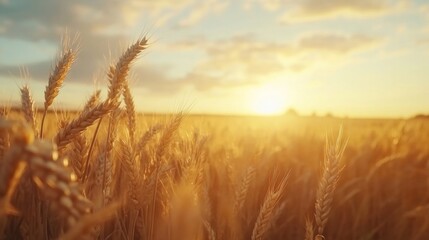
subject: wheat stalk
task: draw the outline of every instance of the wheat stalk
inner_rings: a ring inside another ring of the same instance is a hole
[[[305,231],[306,229],[305,236],[305,240],[314,240],[314,231],[313,222],[307,218],[306,221],[306,226]]]
[[[341,128],[338,135],[335,145],[332,145],[328,138],[326,138],[325,158],[323,174],[319,184],[315,206],[315,217],[317,228],[317,234],[323,237],[323,232],[327,222],[328,218],[332,205],[334,191],[339,178],[343,167],[340,161],[344,151],[346,145],[342,139],[342,128]]]
[[[87,155],[88,149],[86,138],[81,134],[74,138],[72,142],[71,155],[71,164],[76,175],[78,180],[82,183],[84,168],[84,162]]]
[[[112,197],[112,191],[111,191],[113,179],[112,180],[113,170],[113,156],[112,152],[115,144],[118,122],[121,111],[118,109],[111,113],[111,116],[109,121],[108,132],[106,143],[103,153],[99,155],[98,163],[98,167],[96,170],[96,175],[97,183],[101,186],[103,197],[103,201],[102,205],[109,203]]]
[[[53,101],[57,96],[62,85],[67,75],[71,68],[71,66],[75,60],[76,56],[76,51],[72,49],[66,49],[61,55],[54,69],[49,78],[48,84],[45,90],[45,98],[44,107],[46,111],[51,104],[52,106]]]
[[[35,134],[36,135],[37,135],[36,124],[36,117],[34,107],[34,102],[29,89],[28,85],[25,85],[20,89],[21,93],[21,105],[25,120],[29,123]]]
[[[97,226],[106,222],[114,217],[117,211],[121,206],[119,203],[112,203],[94,213],[86,215],[87,216],[82,217],[80,221],[75,225],[67,232],[58,239],[62,240],[73,240],[81,238],[89,234],[93,228]]]
[[[183,114],[182,113],[178,113],[168,125],[167,125],[162,134],[157,149],[156,153],[157,161],[160,161],[173,137],[174,134],[179,127],[183,118]]]
[[[120,58],[115,67],[110,66],[108,76],[110,84],[109,89],[108,95],[108,99],[113,102],[117,103],[121,94],[122,89],[128,75],[131,64],[143,50],[147,48],[148,42],[147,38],[143,38],[139,39],[127,49],[124,53]]]
[[[2,159],[7,148],[8,148],[9,142],[8,135],[7,131],[3,130],[0,129],[0,159]],[[5,122],[7,117],[9,113],[9,109],[5,106],[1,108],[0,109],[0,120],[1,122]]]
[[[274,210],[277,206],[283,195],[287,180],[287,175],[280,182],[277,186],[270,186],[265,199],[258,216],[252,233],[252,240],[261,240],[265,238],[267,233],[269,229],[272,224],[274,214]]]
[[[50,75],[48,84],[46,87],[44,94],[45,97],[44,108],[40,130],[40,138],[44,137],[43,136],[43,127],[45,119],[48,109],[52,104],[54,100],[57,96],[62,85],[67,75],[70,70],[72,65],[76,58],[77,52],[71,48],[67,49],[67,43],[65,43],[64,48],[55,67]]]
[[[139,39],[127,49],[124,53],[119,59],[116,66],[110,66],[107,74],[109,82],[108,98],[105,100],[105,104],[110,106],[110,111],[117,108],[119,105],[119,97],[120,97],[123,85],[126,81],[126,78],[128,74],[132,61],[135,60],[142,51],[147,48],[147,40],[144,36],[144,38]],[[96,137],[102,120],[102,116],[101,116],[93,136],[89,149],[86,163],[84,173],[84,179],[86,176],[88,171],[89,163]]]
[[[41,190],[41,194],[51,201],[53,207],[59,210],[67,219],[68,224],[71,225],[75,224],[80,217],[90,211],[91,204],[81,193],[81,189],[71,171],[66,168],[68,164],[68,160],[64,159],[58,159],[58,153],[56,150],[55,145],[40,140],[27,147],[26,151],[31,153],[30,166],[32,176],[36,184]]]
[[[143,150],[148,142],[162,129],[162,125],[161,127],[160,123],[149,128],[145,133],[139,140],[136,146],[136,149],[139,150],[139,156]]]
[[[10,132],[12,147],[5,154],[5,155],[1,162],[0,173],[0,232],[4,231],[7,222],[5,214],[16,214],[17,212],[11,203],[11,201],[20,180],[23,174],[27,164],[26,160],[26,154],[23,152],[26,146],[34,141],[34,132],[26,123],[20,122],[7,121],[7,120],[0,118],[0,135],[2,135],[6,132]]]
[[[131,146],[123,141],[121,141],[120,144],[121,154],[120,158],[124,171],[128,177],[129,180],[128,185],[129,189],[128,190],[128,196],[132,203],[135,208],[139,205],[140,189],[139,185],[140,181],[139,170],[135,160],[135,153],[132,152]]]
[[[211,226],[209,222],[205,221],[203,221],[204,227],[206,229],[208,237],[208,240],[216,240],[216,234]]]
[[[160,169],[162,165],[162,158],[176,131],[180,125],[183,117],[183,113],[178,113],[173,119],[167,126],[164,130],[159,142],[156,152],[156,163],[155,171],[154,188],[153,186],[154,192],[152,198],[151,212],[150,213],[151,225],[149,228],[149,238],[153,238],[154,223],[155,221],[156,203],[158,189],[158,185],[160,176]]]
[[[112,105],[110,101],[106,101],[99,104],[92,109],[86,112],[82,112],[77,118],[73,120],[58,132],[54,139],[57,145],[60,150],[64,148],[76,137],[84,131],[90,126],[97,120],[104,116],[117,107]]]
[[[238,189],[236,189],[235,193],[234,212],[235,210],[238,215],[240,213],[243,207],[246,196],[251,183],[255,177],[256,176],[256,172],[254,167],[250,166],[251,167],[248,167],[244,175],[241,180],[240,185]]]
[[[0,135],[0,159],[2,159],[6,150],[8,147],[9,143],[8,138],[8,134],[6,133]]]
[[[124,85],[123,95],[126,108],[127,115],[128,121],[128,125],[127,125],[130,138],[131,142],[131,144],[134,144],[135,140],[136,124],[136,115],[134,102],[128,82],[127,81]]]
[[[54,207],[66,214],[69,224],[73,224],[81,215],[89,211],[89,202],[82,196],[74,183],[73,177],[62,164],[66,164],[66,161],[57,160],[58,154],[53,144],[40,140],[33,142],[34,138],[34,134],[28,125],[21,123],[1,121],[0,128],[7,129],[12,132],[14,147],[8,151],[4,160],[3,166],[0,171],[0,197],[2,197],[2,206],[7,206],[15,188],[23,171],[21,166],[30,165],[30,174],[38,186],[42,189],[41,193],[52,202]],[[2,208],[1,210],[8,210]]]
[[[15,170],[21,161],[22,161],[26,158],[23,153],[26,146],[34,141],[34,133],[29,125],[25,123],[21,122],[11,121],[5,120],[0,118],[0,133],[4,135],[4,132],[10,132],[12,145],[13,147],[7,151],[2,161],[2,165],[0,169],[0,197],[3,197],[7,195],[7,193],[14,191],[13,187],[14,179],[19,178],[19,176],[15,176],[16,173]]]
[[[99,89],[92,94],[85,104],[83,110],[83,112],[86,112],[90,110],[96,106],[98,103],[99,105],[101,92]]]

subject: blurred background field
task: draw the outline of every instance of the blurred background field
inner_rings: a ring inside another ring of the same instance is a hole
[[[261,205],[267,190],[272,174],[276,172],[289,173],[287,185],[283,199],[275,213],[275,219],[265,239],[304,239],[306,218],[312,218],[318,183],[322,173],[326,138],[334,137],[341,126],[348,141],[342,161],[344,168],[335,192],[331,211],[325,232],[326,239],[425,239],[429,233],[429,121],[422,119],[357,119],[326,117],[276,116],[218,116],[185,114],[174,139],[168,148],[166,158],[172,161],[186,162],[193,158],[199,140],[204,139],[204,144],[200,150],[201,158],[209,164],[203,169],[210,184],[206,185],[210,201],[210,222],[219,239],[230,239],[226,229],[240,229],[243,239],[249,239]],[[234,203],[233,190],[237,188],[249,167],[256,169],[256,174],[250,184],[243,207],[238,219],[234,219],[235,225],[227,226]],[[141,135],[149,128],[156,125],[166,125],[175,115],[137,114],[137,136]],[[56,128],[77,114],[58,111],[47,116],[46,134],[48,138],[55,135]],[[129,141],[126,125],[126,117],[124,113],[117,124],[119,130],[116,138]],[[99,148],[107,136],[107,121],[102,125],[95,145]],[[85,137],[91,138],[95,125],[86,132]],[[155,149],[158,139],[145,148]],[[11,116],[18,113],[12,111]]]

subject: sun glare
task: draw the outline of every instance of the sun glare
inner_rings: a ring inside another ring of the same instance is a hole
[[[284,89],[279,89],[273,86],[265,86],[255,90],[251,99],[253,112],[260,115],[277,115],[281,114],[285,111],[287,99],[286,97],[287,95]]]

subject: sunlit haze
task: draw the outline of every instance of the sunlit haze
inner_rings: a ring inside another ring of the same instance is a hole
[[[79,56],[55,103],[56,108],[80,108],[94,89],[107,89],[106,69],[115,60],[125,47],[139,37],[146,35],[150,38],[149,48],[135,64],[130,79],[137,109],[143,112],[173,112],[182,106],[192,113],[223,114],[279,115],[293,108],[300,114],[308,114],[360,117],[406,117],[429,112],[429,2],[421,0],[333,0],[329,1],[309,0],[286,1],[276,0],[207,0],[155,1],[151,0],[95,1],[53,1],[0,0],[0,101],[13,105],[19,103],[19,86],[28,82],[38,106],[42,105],[44,90],[65,28],[72,35],[79,33]],[[29,76],[26,80],[21,77],[20,68],[28,68]]]

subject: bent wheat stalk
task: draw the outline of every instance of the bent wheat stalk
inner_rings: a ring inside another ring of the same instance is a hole
[[[94,92],[87,101],[83,109],[83,112],[86,112],[90,110],[96,106],[100,101],[100,98],[101,92],[102,91],[98,90]]]
[[[119,105],[119,100],[124,83],[128,75],[131,64],[138,56],[143,50],[147,48],[148,42],[147,38],[143,37],[130,46],[120,58],[115,66],[110,66],[107,74],[110,85],[109,86],[108,97],[105,102],[111,105],[111,109],[116,109]],[[92,139],[88,153],[87,158],[85,165],[84,176],[83,174],[84,179],[87,177],[89,162],[92,152],[95,140],[102,120],[102,116],[101,116],[96,129],[93,135]]]
[[[57,145],[60,150],[64,148],[76,137],[84,131],[90,126],[97,120],[104,116],[114,109],[116,106],[112,105],[111,101],[106,101],[99,104],[92,109],[86,112],[81,113],[77,118],[73,120],[58,132],[54,139]]]

